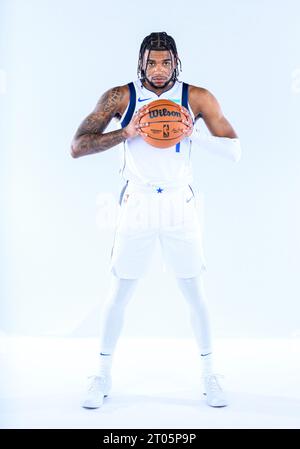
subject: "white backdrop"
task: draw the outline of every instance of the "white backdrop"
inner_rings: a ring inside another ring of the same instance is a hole
[[[119,174],[119,149],[112,149],[104,153],[74,160],[69,155],[70,142],[79,123],[94,107],[99,97],[106,89],[135,79],[139,46],[143,38],[152,31],[166,31],[175,38],[183,67],[181,80],[207,88],[214,93],[241,140],[243,153],[238,165],[196,149],[193,155],[195,185],[203,193],[205,214],[204,243],[208,266],[205,282],[214,333],[219,337],[292,337],[300,334],[299,268],[300,256],[299,170],[300,166],[299,135],[300,91],[300,6],[298,0],[249,0],[175,1],[171,3],[158,1],[144,4],[135,0],[126,3],[118,0],[111,4],[95,0],[1,0],[0,86],[1,114],[1,245],[0,267],[2,289],[0,327],[2,332],[32,335],[66,335],[83,336],[98,335],[101,310],[109,285],[109,261],[113,235],[113,228],[99,229],[99,194],[112,192],[116,201],[122,184]],[[124,336],[191,336],[187,307],[171,274],[165,271],[158,251],[146,277],[141,281],[126,314]]]

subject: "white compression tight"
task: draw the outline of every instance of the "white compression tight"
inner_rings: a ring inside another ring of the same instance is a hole
[[[177,278],[179,287],[190,307],[191,321],[192,326],[201,355],[211,353],[212,349],[211,340],[211,336],[208,313],[206,303],[206,298],[203,283],[201,276],[190,278]]]
[[[105,305],[102,320],[102,333],[100,343],[101,354],[100,361],[100,373],[110,372],[112,356],[123,326],[125,308],[132,296],[138,283],[138,279],[121,279],[113,276],[109,295]],[[211,369],[211,339],[208,314],[206,304],[205,294],[202,279],[200,276],[192,278],[177,278],[178,285],[183,295],[189,304],[191,316],[191,323],[204,364],[204,368]]]
[[[114,350],[121,332],[123,325],[125,308],[132,296],[137,285],[138,279],[122,279],[118,278],[113,275],[109,294],[104,308],[102,320],[102,334],[100,340],[101,344],[100,348],[102,353],[107,354],[112,354]]]

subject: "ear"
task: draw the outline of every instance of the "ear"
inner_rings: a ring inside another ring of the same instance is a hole
[[[174,61],[175,68],[177,66],[178,62],[178,55],[176,54],[175,56],[172,52],[172,56]]]

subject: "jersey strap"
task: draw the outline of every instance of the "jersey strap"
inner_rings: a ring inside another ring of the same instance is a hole
[[[135,109],[136,103],[136,92],[133,81],[132,83],[131,81],[128,85],[130,93],[130,97],[129,106],[127,110],[127,112],[122,122],[121,123],[121,127],[123,128],[128,125],[133,115]]]
[[[188,108],[188,84],[183,82],[182,89],[182,106],[184,106],[187,110]]]
[[[182,106],[183,106],[188,109],[188,84],[183,82],[182,87],[182,97],[181,102]],[[180,142],[176,144],[176,153],[179,153],[180,151]]]

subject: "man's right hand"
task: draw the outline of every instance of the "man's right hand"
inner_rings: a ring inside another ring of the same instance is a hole
[[[147,124],[149,123],[140,124],[140,119],[147,111],[148,113],[148,106],[146,105],[140,108],[133,116],[130,122],[124,129],[124,134],[126,139],[132,138],[138,136],[136,135],[146,136],[147,134],[143,132],[143,128],[149,125]]]

